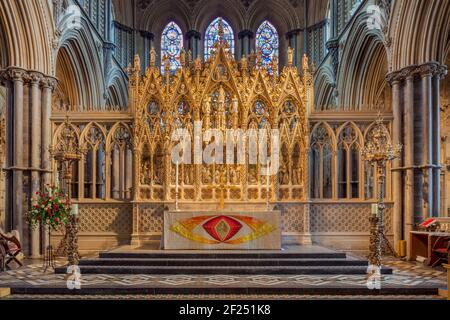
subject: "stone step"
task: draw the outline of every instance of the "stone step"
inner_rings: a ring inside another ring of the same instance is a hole
[[[341,258],[331,259],[312,259],[308,258],[298,259],[238,259],[234,258],[230,259],[208,259],[188,258],[184,259],[174,258],[167,259],[157,258],[152,259],[144,258],[102,258],[98,259],[82,259],[79,264],[81,266],[368,266],[368,262],[361,260],[353,260]]]
[[[424,295],[435,296],[438,292],[438,288],[428,287],[382,286],[381,289],[370,290],[365,286],[324,286],[306,286],[284,287],[275,285],[251,287],[197,286],[144,287],[140,286],[128,286],[112,285],[107,287],[94,287],[82,286],[80,290],[70,290],[66,287],[46,286],[27,286],[11,288],[11,294],[42,295],[46,295],[50,299],[53,294],[57,298],[62,295],[110,295],[114,296],[121,295],[137,295],[141,296],[148,295],[181,294],[193,296],[198,295],[204,296],[208,294],[215,295],[299,295],[303,296],[314,295],[338,296],[343,295],[368,296],[391,295]]]
[[[335,274],[348,275],[359,275],[367,273],[367,266],[254,266],[250,267],[246,266],[172,266],[156,266],[152,267],[144,266],[93,266],[79,265],[81,274],[156,274],[160,275],[167,274],[192,275],[227,275],[231,274],[238,275],[265,275],[269,274],[278,275],[287,275],[285,274],[300,275],[312,274],[321,275]],[[67,267],[59,267],[54,270],[58,274],[65,274]],[[384,274],[392,274],[392,269],[384,268],[380,271]]]
[[[251,252],[215,251],[208,252],[182,251],[178,252],[158,251],[152,252],[102,252],[99,254],[99,258],[138,259],[345,259],[347,254],[338,252],[320,253],[307,253],[285,252],[263,252],[255,251]]]

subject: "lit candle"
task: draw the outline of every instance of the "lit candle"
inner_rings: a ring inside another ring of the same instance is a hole
[[[378,216],[378,204],[372,204],[371,209],[373,217],[374,216]]]
[[[267,201],[267,205],[269,205],[269,201],[270,197],[269,192],[270,194],[270,188],[269,184],[270,180],[270,174],[269,159],[267,159],[267,163],[266,168],[267,166],[266,184]]]
[[[178,183],[179,171],[179,163],[177,160],[176,165],[176,192],[178,196],[179,181]]]
[[[59,173],[60,172],[56,171],[55,181],[56,179],[55,184],[55,185],[58,189],[59,187]]]

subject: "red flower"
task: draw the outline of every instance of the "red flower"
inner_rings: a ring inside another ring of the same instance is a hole
[[[39,209],[39,205],[37,203],[35,206],[36,209]]]

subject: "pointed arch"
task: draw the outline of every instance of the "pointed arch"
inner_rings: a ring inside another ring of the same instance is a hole
[[[279,70],[272,70],[272,63],[274,58],[278,59],[279,53],[279,38],[278,33],[274,25],[267,20],[264,20],[261,24],[257,30],[256,35],[256,48],[261,51],[262,59],[262,65],[269,70],[269,73],[275,72],[276,74]]]
[[[235,39],[233,30],[230,25],[226,20],[221,17],[217,17],[210,23],[205,32],[204,49],[204,59],[208,60],[210,56],[213,49],[214,44],[218,41],[219,33],[219,27],[220,23],[222,23],[224,35],[224,40],[228,43],[229,47],[228,51],[233,55],[235,51]]]
[[[161,40],[161,73],[165,72],[164,58],[168,58],[169,68],[170,72],[174,72],[181,67],[180,60],[181,52],[183,48],[183,35],[181,29],[178,24],[171,20],[165,27],[162,33]]]

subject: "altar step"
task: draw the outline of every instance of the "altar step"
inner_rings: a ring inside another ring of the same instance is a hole
[[[312,266],[292,267],[284,266],[280,267],[276,266],[238,266],[230,266],[176,267],[157,267],[135,266],[80,266],[81,274],[150,274],[161,275],[165,274],[170,275],[178,274],[185,275],[326,275],[362,275],[367,273],[367,267],[359,266]],[[56,274],[65,274],[68,272],[65,267],[56,268]],[[382,274],[392,274],[392,270],[387,268],[382,268]]]
[[[79,264],[81,274],[136,274],[173,275],[177,274],[184,275],[362,275],[367,273],[368,262],[364,260],[359,260],[348,258],[345,253],[332,252],[312,253],[284,252],[250,252],[246,251],[236,252],[209,252],[181,251],[177,252],[157,251],[150,252],[102,252],[97,259],[82,259]],[[67,272],[66,267],[60,267],[55,270],[59,275]],[[388,268],[382,268],[382,274],[392,274],[392,270]]]
[[[219,258],[215,259],[180,259],[176,258],[172,259],[162,259],[158,258],[154,259],[136,258],[125,259],[107,258],[102,259],[91,259],[81,260],[79,264],[81,266],[118,266],[155,267],[159,266],[170,267],[186,267],[190,266],[194,267],[201,266],[258,266],[299,266],[362,266],[367,267],[369,262],[362,260],[334,259],[282,259],[278,260],[274,259],[226,259]]]

